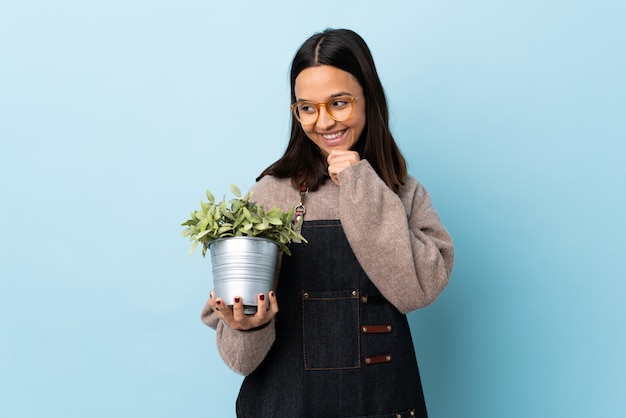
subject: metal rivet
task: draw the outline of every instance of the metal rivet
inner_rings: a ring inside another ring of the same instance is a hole
[[[370,364],[371,362],[371,358],[367,357],[369,358],[365,358],[365,362],[366,364]]]
[[[368,300],[367,296],[362,296],[361,299],[362,303],[366,304]]]
[[[362,328],[362,332],[367,333],[368,328],[365,326],[363,327]]]
[[[397,413],[399,414],[396,414],[396,418],[401,418],[401,414]]]
[[[353,296],[358,296],[358,292],[357,290],[353,290],[352,293]]]
[[[309,294],[307,293],[303,293],[303,297],[305,298],[309,298]]]
[[[387,361],[391,361],[391,356],[387,356],[385,357]]]
[[[388,325],[387,327],[387,331],[389,331],[389,333],[392,329],[392,326]]]
[[[413,410],[411,410],[410,413],[411,416],[415,416],[415,411]]]

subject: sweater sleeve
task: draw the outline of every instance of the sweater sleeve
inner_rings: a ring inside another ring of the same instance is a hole
[[[245,331],[235,330],[225,325],[224,322],[217,318],[207,302],[204,307],[201,314],[201,319],[203,323],[216,330],[217,347],[219,353],[225,364],[238,374],[247,375],[254,371],[263,360],[269,351],[275,339],[274,319],[266,327],[251,331]]]
[[[426,306],[434,301],[448,283],[454,262],[454,252],[452,240],[432,206],[429,194],[423,186],[412,177],[408,177],[398,195],[389,189],[365,159],[339,173],[339,210],[341,222],[355,255],[366,273],[384,297],[400,311],[404,313]]]

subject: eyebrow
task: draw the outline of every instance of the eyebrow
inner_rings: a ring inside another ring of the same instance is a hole
[[[329,99],[330,100],[337,97],[348,96],[353,97],[354,95],[348,92],[344,91],[337,93],[331,95]],[[297,102],[312,102],[312,100],[303,99],[298,97]]]

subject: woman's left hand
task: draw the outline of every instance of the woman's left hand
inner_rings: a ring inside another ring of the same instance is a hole
[[[265,303],[266,295],[262,293],[258,295],[257,305],[259,308],[255,314],[245,316],[243,302],[241,297],[235,297],[232,308],[221,298],[216,298],[213,289],[210,293],[209,305],[213,311],[215,316],[223,321],[228,327],[238,330],[248,330],[260,327],[266,324],[274,318],[278,311],[278,306],[275,292],[271,291],[267,296],[269,297],[269,306]],[[261,308],[266,306],[266,309]]]
[[[327,158],[329,175],[332,181],[339,186],[338,175],[341,171],[350,166],[359,162],[360,160],[360,156],[357,151],[345,150],[332,150],[329,154]]]

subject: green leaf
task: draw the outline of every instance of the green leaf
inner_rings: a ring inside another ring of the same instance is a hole
[[[198,241],[201,241],[202,239],[203,238],[212,232],[211,230],[206,230],[201,232],[196,235],[195,235],[194,239]]]
[[[266,218],[270,224],[278,226],[281,226],[283,223],[279,217],[273,217],[267,216]]]
[[[233,229],[233,225],[229,223],[225,223],[227,224],[223,224],[217,231],[217,235],[220,236],[225,233],[232,230]]]
[[[243,221],[245,218],[245,217],[243,213],[242,213],[237,216],[237,217],[234,221],[233,228],[237,228]]]
[[[181,234],[181,237],[186,237],[192,235],[194,232],[192,228],[188,228],[184,230],[183,230]]]
[[[230,187],[231,192],[237,197],[241,197],[241,192],[239,187],[234,184],[231,184]]]
[[[267,225],[262,223],[254,226],[254,229],[258,231],[264,231],[269,229],[269,225]]]
[[[190,254],[193,254],[199,242],[200,241],[194,241],[191,246],[190,250]]]

